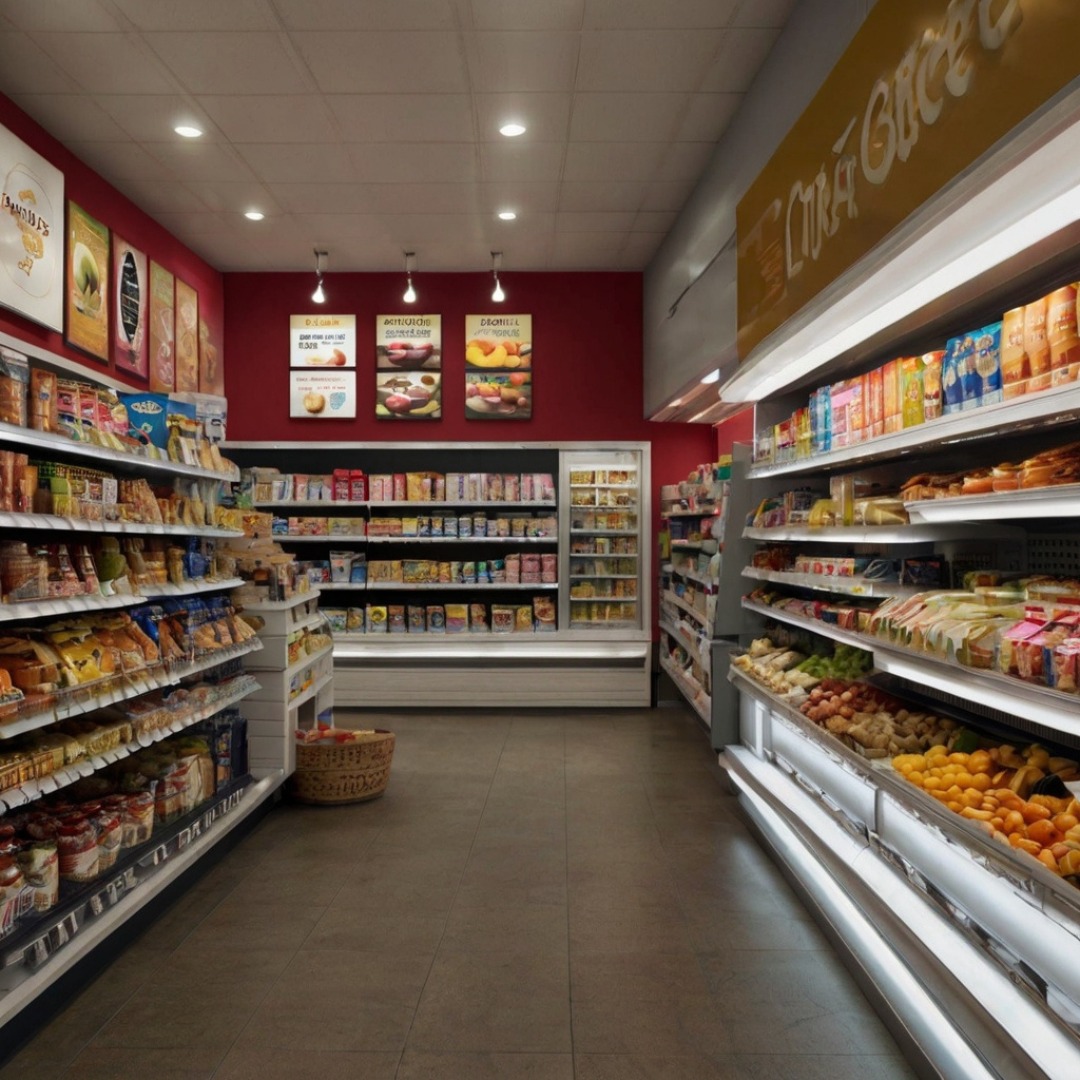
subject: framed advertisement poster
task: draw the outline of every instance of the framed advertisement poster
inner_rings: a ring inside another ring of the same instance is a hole
[[[467,315],[465,327],[465,360],[468,369],[515,370],[532,368],[532,318],[530,314],[499,315]]]
[[[356,415],[356,371],[325,369],[321,370],[290,370],[290,417],[314,419],[354,419]]]
[[[113,239],[113,282],[114,302],[112,342],[113,366],[117,372],[132,375],[145,381],[149,374],[149,349],[148,330],[149,300],[149,268],[147,256],[114,234]]]
[[[207,318],[199,317],[199,392],[207,394],[224,395],[224,371],[220,344],[221,336],[216,327],[211,327],[210,322]]]
[[[198,293],[194,288],[177,278],[175,282],[175,390],[183,392],[197,392],[199,388]]]
[[[0,125],[0,179],[3,185],[0,201],[0,304],[27,318],[59,332],[63,329],[64,304],[64,178],[62,173],[4,127]]]
[[[110,236],[108,227],[89,215],[73,201],[68,201],[68,231],[65,300],[66,327],[65,338],[67,343],[106,363],[109,359],[109,306]]]
[[[376,418],[383,420],[389,419],[404,420],[441,420],[441,374],[423,371],[403,372],[378,371],[376,375]]]
[[[290,368],[356,368],[356,315],[317,315],[290,315]]]
[[[441,371],[441,315],[402,315],[376,315],[376,368],[381,371],[412,370]]]
[[[174,349],[175,329],[174,306],[174,277],[170,272],[151,260],[150,265],[149,327],[150,361],[150,390],[158,392],[172,392],[175,388],[175,372]]]
[[[466,417],[470,419],[530,419],[532,415],[532,395],[531,372],[519,370],[510,372],[486,373],[472,371],[466,372],[465,399]]]

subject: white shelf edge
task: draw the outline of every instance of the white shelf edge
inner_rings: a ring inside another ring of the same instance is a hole
[[[941,417],[912,428],[790,463],[751,465],[747,475],[750,480],[826,470],[833,465],[851,464],[894,457],[913,452],[934,449],[960,442],[992,438],[1021,426],[1032,427],[1050,426],[1061,422],[1062,414],[1080,413],[1080,386],[1072,384],[977,409]]]
[[[927,591],[928,587],[904,586],[897,584],[881,582],[862,583],[845,587],[844,582],[855,582],[854,578],[835,577],[832,581],[825,575],[812,575],[781,571],[770,571],[748,566],[741,569],[741,575],[746,578],[807,589],[835,595],[879,599],[892,596],[908,596]]]
[[[366,588],[370,591],[386,590],[399,591],[447,591],[474,590],[479,593],[490,592],[532,590],[553,591],[559,589],[559,583],[490,583],[486,584],[472,583],[413,583],[391,582],[369,582]]]
[[[516,537],[510,536],[504,537],[450,536],[419,537],[407,536],[390,536],[370,535],[366,538],[370,544],[386,543],[390,544],[409,543],[417,543],[421,544],[438,543],[466,544],[481,543],[509,545],[528,544],[534,543],[541,544],[550,544],[558,542],[558,538],[554,536],[546,537]]]
[[[593,640],[564,636],[567,632],[518,632],[498,635],[490,631],[479,633],[466,632],[448,634],[414,633],[339,634],[335,636],[335,658],[362,658],[365,654],[377,655],[383,652],[391,652],[403,645],[413,653],[427,653],[430,657],[451,656],[461,653],[473,653],[496,656],[505,659],[530,659],[562,655],[574,659],[594,659],[643,658],[652,644],[641,638],[617,640]],[[368,646],[368,649],[351,650],[349,646]]]
[[[1021,519],[1080,517],[1080,483],[986,495],[973,495],[907,502],[905,507],[913,521],[929,524],[946,524]]]
[[[321,676],[294,698],[287,701],[286,706],[289,711],[294,710],[314,697],[334,679],[333,670]]]
[[[579,528],[571,528],[569,531],[571,535],[604,536],[624,536],[637,538],[638,534],[638,530],[614,530]]]
[[[799,541],[817,543],[858,544],[902,544],[971,539],[971,529],[960,526],[914,524],[903,526],[884,526],[820,527],[798,526],[767,528],[746,527],[743,531],[742,538],[768,542]],[[1004,527],[994,532],[997,537],[1020,536],[1023,530]]]
[[[284,544],[289,543],[301,543],[346,544],[359,542],[364,544],[369,538],[364,534],[333,535],[305,535],[271,534],[270,539],[276,542]]]
[[[252,603],[239,602],[242,611],[258,612],[274,612],[290,610],[313,598],[318,598],[320,594],[320,589],[313,588],[306,592],[295,594],[292,598],[282,601],[264,601]]]
[[[669,572],[696,582],[708,588],[714,589],[718,587],[718,582],[704,575],[691,571],[681,569],[672,564]]]
[[[694,709],[705,723],[711,727],[711,697],[694,681],[664,657],[660,657],[660,665],[669,675],[674,683],[690,706]],[[698,701],[698,695],[703,698],[705,702]]]
[[[805,629],[826,638],[872,652],[874,647],[874,639],[863,636],[856,631],[849,631],[836,626],[752,601],[744,597],[741,602],[743,609],[754,612],[781,622]]]
[[[65,531],[77,533],[106,533],[148,535],[174,535],[219,538],[240,538],[244,536],[243,531],[206,526],[192,526],[151,523],[97,521],[53,515],[11,512],[0,512],[0,528],[5,529]]]
[[[485,509],[489,508],[502,509],[530,509],[545,508],[554,509],[558,504],[554,501],[543,501],[537,500],[527,501],[477,500],[456,500],[384,501],[378,502],[370,501],[368,505],[373,510],[381,510],[397,508],[430,508],[445,509],[454,508]]]
[[[680,597],[669,591],[664,591],[661,595],[661,603],[668,602],[689,614],[704,626],[708,627],[708,616],[698,611]]]
[[[569,576],[571,580],[638,580],[638,574],[631,574],[579,573],[577,574],[573,573]]]
[[[167,459],[153,458],[81,442],[61,434],[44,432],[0,422],[0,443],[32,448],[36,451],[51,451],[124,466],[129,469],[175,476],[180,476],[235,483],[239,478],[239,468],[220,472],[199,466],[173,462]],[[33,351],[33,347],[25,346]]]
[[[680,646],[684,648],[702,667],[709,667],[708,663],[703,657],[699,646],[687,638],[679,627],[662,618],[658,622],[658,628],[677,640]]]
[[[6,1024],[43,992],[57,981],[128,919],[160,893],[267,800],[286,779],[282,768],[256,781],[246,788],[238,806],[224,816],[210,829],[174,855],[159,869],[119,901],[82,927],[77,937],[36,973],[28,974],[25,980],[0,996],[0,1025]]]

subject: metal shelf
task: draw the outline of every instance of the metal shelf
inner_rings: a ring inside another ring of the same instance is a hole
[[[905,503],[905,507],[914,522],[931,524],[998,521],[1002,520],[1048,518],[1055,520],[1080,516],[1080,483],[997,494],[962,496]]]
[[[637,580],[638,574],[617,574],[595,573],[589,574],[571,573],[570,580]]]
[[[678,568],[673,563],[669,565],[668,572],[686,578],[709,588],[713,589],[717,588],[718,582],[706,576],[693,571]]]
[[[860,648],[867,651],[874,651],[875,640],[857,632],[843,629],[835,625],[755,602],[745,597],[741,601],[741,606],[746,610],[754,612],[777,621],[805,629],[825,638]]]
[[[665,657],[661,656],[659,661],[661,668],[667,672],[676,686],[705,723],[711,727],[711,698],[698,683],[679,669]]]
[[[104,596],[100,594],[7,603],[0,606],[0,622],[20,622],[26,620],[105,610],[113,610],[134,606],[161,598],[187,596],[231,589],[243,584],[243,579],[232,578],[216,582],[203,580],[190,582],[183,585],[165,584],[145,587],[146,591],[138,594]]]
[[[637,483],[627,484],[616,484],[594,483],[586,484],[572,483],[568,486],[572,489],[587,490],[594,489],[617,490],[637,491],[639,486]]]
[[[682,518],[698,518],[717,517],[722,516],[724,510],[720,507],[713,507],[708,509],[694,510],[665,511],[660,514],[661,519]]]
[[[374,544],[378,543],[467,544],[480,543],[509,545],[528,544],[550,544],[559,542],[556,536],[544,537],[511,537],[441,536],[429,537],[368,535],[368,542]]]
[[[367,542],[368,537],[363,534],[329,535],[305,535],[271,534],[270,540],[284,544],[307,543],[320,543],[325,544]]]
[[[927,590],[926,586],[918,587],[835,576],[806,574],[784,571],[771,571],[747,566],[740,571],[743,577],[838,595],[878,598],[896,596],[907,597]]]
[[[191,537],[239,538],[245,536],[242,531],[206,526],[171,525],[154,523],[116,522],[95,521],[51,515],[29,513],[1,512],[0,517],[0,528],[64,531],[79,533],[111,533],[145,535],[173,535]]]
[[[704,613],[700,612],[674,593],[665,590],[661,595],[661,601],[671,603],[676,607],[690,615],[704,626],[708,627],[708,617]]]
[[[66,455],[81,457],[101,463],[108,463],[120,465],[129,470],[141,473],[188,477],[221,481],[235,481],[239,479],[239,469],[235,468],[221,472],[202,467],[142,456],[137,454],[114,450],[75,440],[60,434],[43,432],[0,422],[0,443],[13,445],[37,451],[52,451]]]
[[[368,581],[368,590],[419,591],[449,591],[472,590],[479,592],[535,590],[558,590],[558,583],[483,583],[474,582],[447,583],[443,582],[431,583],[374,582]]]
[[[684,648],[703,668],[708,668],[709,664],[702,656],[699,646],[695,640],[691,640],[678,626],[662,618],[658,622],[659,629],[677,640],[680,646]]]
[[[757,479],[812,472],[820,473],[837,466],[887,460],[916,452],[920,454],[945,449],[959,442],[982,441],[1055,426],[1080,419],[1080,387],[1072,384],[969,411],[940,417],[913,428],[794,462],[776,465],[764,463],[751,467],[748,478]]]
[[[742,534],[745,539],[780,542],[789,541],[844,544],[910,544],[965,540],[971,539],[971,530],[962,526],[915,524],[895,526],[843,526],[829,527],[787,526],[771,528],[746,527]],[[993,537],[1002,539],[1024,535],[1021,529],[1006,527],[993,530]],[[980,532],[980,537],[986,537],[986,532]]]
[[[557,502],[550,500],[516,501],[488,500],[476,500],[456,499],[458,500],[383,501],[377,502],[369,500],[367,505],[373,510],[383,511],[396,509],[417,508],[422,509],[426,508],[445,509],[459,508],[507,510],[512,509],[521,509],[556,508]]]
[[[337,500],[252,500],[252,506],[256,508],[261,507],[276,507],[317,508],[330,510],[340,508],[366,508],[371,504],[367,501]]]
[[[243,611],[252,612],[273,612],[289,610],[320,595],[320,589],[310,589],[305,593],[298,593],[285,601],[263,601],[252,603],[239,602]]]

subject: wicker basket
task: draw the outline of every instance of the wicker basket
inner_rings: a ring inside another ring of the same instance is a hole
[[[362,734],[356,740],[345,743],[297,745],[297,769],[290,779],[289,791],[292,797],[301,802],[316,804],[343,804],[373,799],[384,794],[389,780],[396,737],[392,732],[379,730]]]

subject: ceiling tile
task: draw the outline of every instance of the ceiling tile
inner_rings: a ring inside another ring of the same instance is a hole
[[[729,24],[738,5],[738,0],[663,0],[662,4],[651,0],[587,0],[584,21],[585,29],[639,28],[644,29],[701,29],[725,27]]]
[[[104,5],[94,0],[54,0],[44,3],[39,0],[4,0],[2,7],[2,17],[14,26],[27,31],[86,32],[116,32],[124,29]]]
[[[336,125],[325,101],[318,95],[254,95],[241,94],[237,95],[209,95],[199,97],[198,102],[229,140],[239,143],[325,143],[337,139]]]
[[[338,182],[345,183],[357,179],[344,145],[334,143],[321,143],[276,144],[272,143],[234,144],[236,149],[252,169],[263,181],[271,183]]]
[[[339,124],[343,139],[348,142],[459,142],[472,140],[474,127],[470,99],[467,94],[377,94],[335,95],[326,99]]]
[[[482,141],[509,142],[499,131],[500,126],[511,120],[518,120],[527,127],[527,132],[515,140],[519,142],[562,142],[566,139],[569,126],[572,95],[568,93],[515,93],[474,94],[478,117],[479,137]]]
[[[618,265],[626,238],[622,232],[614,233],[556,233],[554,238],[553,253],[554,264],[563,269],[603,269]]]
[[[440,31],[376,31],[372,32],[297,32],[292,38],[321,90],[329,94],[380,93],[393,89],[406,89],[413,93],[446,93],[465,92],[468,88],[465,59],[462,54],[459,34]]]
[[[661,93],[579,93],[574,95],[570,131],[571,142],[666,142],[680,129],[692,95]]]
[[[226,231],[231,227],[229,223],[223,216],[211,211],[202,212],[159,212],[155,214],[155,220],[175,236],[183,235],[187,237],[213,235]],[[253,227],[258,223],[250,223]]]
[[[594,182],[612,180],[626,182],[649,181],[656,171],[664,148],[662,143],[631,142],[627,143],[600,142],[571,142],[567,148],[566,163],[563,175],[564,180]]]
[[[269,216],[280,212],[269,193],[267,187],[257,181],[246,182],[189,182],[185,185],[209,209],[226,217],[236,219],[236,224],[240,225],[242,216],[248,209],[259,210]]]
[[[138,35],[115,33],[41,33],[34,35],[34,40],[83,90],[93,93],[159,94],[172,92],[176,89],[169,77],[145,47]]]
[[[361,185],[375,212],[390,213],[411,213],[418,207],[423,207],[427,212],[455,214],[472,212],[476,209],[477,193],[476,186],[468,183],[370,183]]]
[[[644,269],[648,264],[664,239],[661,233],[641,233],[635,232],[627,236],[622,255],[622,269]]]
[[[465,0],[471,10],[473,27],[482,30],[577,30],[581,28],[586,0],[545,0],[539,3],[534,0]]]
[[[691,96],[689,103],[679,125],[675,138],[679,141],[717,143],[737,111],[744,95],[738,94],[696,94]]]
[[[354,178],[360,182],[420,182],[424,183],[447,182],[460,183],[476,181],[479,177],[478,149],[471,143],[399,143],[352,143],[345,147],[352,164]]]
[[[399,245],[400,250],[413,250],[417,256],[417,267],[420,272],[433,268],[429,253],[437,246],[470,243],[482,239],[483,233],[479,217],[474,213],[454,214],[424,213],[394,214],[382,214],[381,221],[385,235]]]
[[[677,218],[677,212],[671,211],[638,211],[630,230],[636,232],[649,232],[665,234],[672,228]]]
[[[615,212],[596,211],[598,212],[561,212],[556,215],[556,231],[560,233],[589,232],[627,232],[632,228],[636,215],[633,211]]]
[[[660,164],[652,179],[659,182],[696,181],[702,176],[716,149],[715,143],[707,142],[672,142],[662,149]]]
[[[624,31],[588,31],[583,33],[576,88],[585,92],[668,92],[697,90],[714,60],[723,32],[715,30],[628,30]]]
[[[239,243],[232,233],[219,233],[194,234],[193,236],[180,238],[193,251],[211,265],[224,272],[265,271],[289,269],[285,256],[286,252],[275,250],[275,241],[259,245]]]
[[[484,236],[489,240],[491,249],[502,250],[504,246],[553,234],[555,229],[556,213],[533,211],[521,215],[518,219],[512,222],[505,222],[492,215],[479,219],[483,225]]]
[[[275,29],[276,21],[266,0],[159,0],[111,0],[112,5],[123,13],[124,17],[142,31],[200,31],[205,32]]]
[[[639,183],[622,183],[615,181],[597,183],[563,183],[560,188],[558,210],[569,212],[592,212],[637,211],[646,189],[646,185]]]
[[[653,183],[648,186],[639,208],[644,211],[679,211],[695,186],[695,181],[685,181],[670,183]]]
[[[175,179],[182,181],[246,182],[254,179],[251,170],[228,144],[185,141],[176,142],[146,143],[144,148],[154,157],[171,168]]]
[[[375,213],[376,209],[365,186],[352,183],[334,183],[316,184],[309,182],[290,183],[268,183],[271,196],[286,212],[301,214],[317,211],[325,214]]]
[[[732,22],[732,26],[749,27],[770,27],[779,28],[783,26],[795,5],[797,0],[741,0],[738,12]]]
[[[479,185],[480,195],[480,211],[488,215],[494,215],[499,209],[508,208],[513,209],[522,215],[536,213],[554,213],[557,209],[559,185],[553,182],[505,182],[484,182]]]
[[[749,86],[780,32],[775,29],[737,29],[726,32],[718,53],[700,89],[706,92],[744,92]]]
[[[336,238],[363,239],[385,239],[389,234],[385,215],[354,213],[331,214],[314,211],[293,213],[292,218],[299,231],[310,235],[312,245],[330,250]],[[308,209],[319,206],[317,200],[309,200]]]
[[[149,95],[139,94],[102,94],[94,98],[100,105],[128,135],[139,142],[157,142],[183,138],[174,134],[175,125],[186,123],[199,127],[204,133],[200,141],[223,141],[224,136],[201,107],[190,98],[176,94]]]
[[[456,25],[451,0],[410,0],[404,3],[399,0],[364,0],[363,4],[352,0],[274,0],[274,5],[284,24],[289,30],[421,30],[454,29]]]
[[[130,141],[84,143],[72,141],[65,144],[79,159],[113,183],[122,179],[153,180],[168,180],[172,177],[169,168],[152,156],[141,146]]]
[[[534,92],[567,92],[573,89],[578,60],[580,38],[577,33],[557,31],[484,31],[469,35],[469,67],[473,86],[478,92],[511,91]]]
[[[429,272],[462,271],[474,271],[476,284],[475,295],[478,304],[482,298],[489,298],[491,290],[488,283],[492,279],[484,277],[481,268],[486,264],[490,267],[490,252],[485,243],[479,238],[429,245],[423,252],[424,266]],[[424,305],[423,281],[422,276],[416,279],[416,286],[420,293],[419,305]]]
[[[83,94],[31,94],[13,96],[16,104],[32,117],[53,136],[65,144],[77,140],[86,142],[103,141],[123,141],[127,135],[106,112]]]
[[[207,209],[197,197],[184,184],[173,181],[162,182],[156,180],[127,179],[117,181],[115,186],[135,202],[142,209],[151,215],[160,212],[193,212],[203,211]]]
[[[506,182],[523,181],[556,182],[561,178],[563,164],[564,146],[563,142],[526,142],[518,140],[507,140],[500,143],[480,143],[482,175],[486,181]]]
[[[66,73],[62,65],[50,58],[27,34],[13,31],[0,32],[0,55],[4,59],[0,65],[0,91],[10,96],[18,94],[75,93],[80,89],[73,79]]]
[[[300,70],[290,51],[283,46],[281,36],[273,32],[245,32],[224,31],[210,34],[185,32],[147,33],[144,38],[188,92],[195,94],[264,94],[305,93],[313,90],[307,72]]]
[[[553,269],[552,256],[554,245],[554,235],[549,235],[544,237],[531,238],[523,242],[514,242],[503,246],[503,270],[500,276],[504,289],[512,301],[515,288],[513,271],[548,270]],[[486,281],[485,288],[481,295],[485,298],[490,295],[486,290]]]

